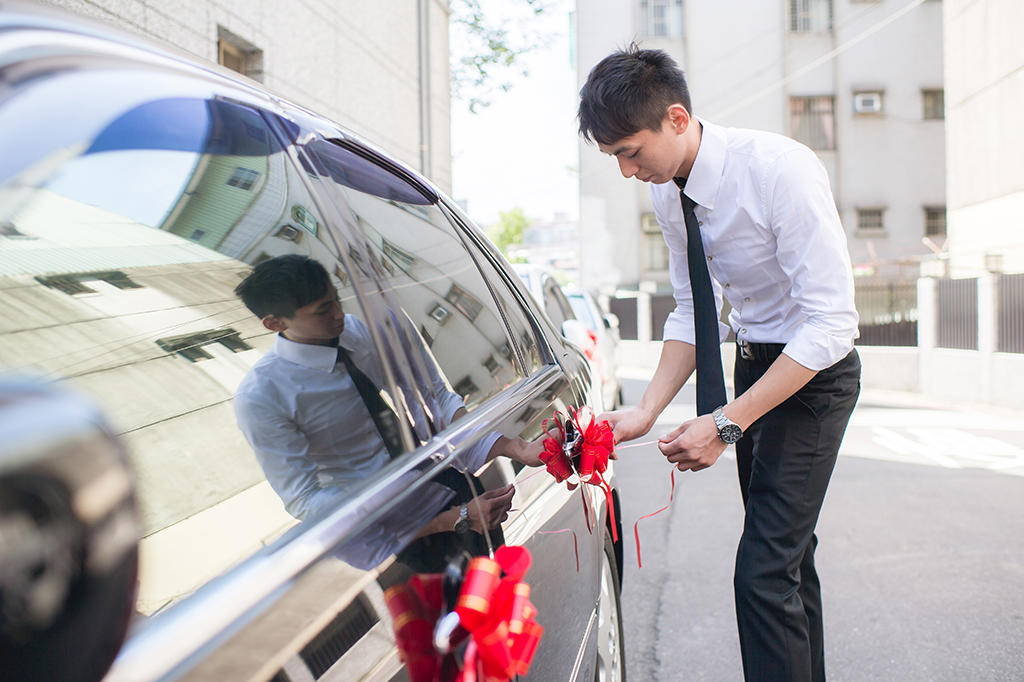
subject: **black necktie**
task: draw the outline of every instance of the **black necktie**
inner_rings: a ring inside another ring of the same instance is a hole
[[[717,308],[698,223],[694,210],[695,202],[684,193],[685,179],[673,178],[679,188],[687,236],[687,260],[694,310],[696,369],[697,380],[696,393],[697,415],[702,415],[710,413],[727,402],[721,358]]]
[[[339,345],[337,349],[338,360],[344,364],[391,457],[395,457],[403,452],[398,416],[389,404],[381,396],[380,390],[372,380],[354,364],[348,352]]]
[[[379,387],[363,372],[356,366],[348,352],[339,345],[337,349],[338,361],[344,364],[391,457],[396,457],[403,453],[399,424],[399,417],[392,407],[383,399]],[[431,479],[454,491],[459,502],[466,502],[472,498],[475,492],[482,492],[482,486],[476,491],[472,490],[465,474],[453,468],[446,468]],[[479,481],[475,476],[469,475],[476,487]]]

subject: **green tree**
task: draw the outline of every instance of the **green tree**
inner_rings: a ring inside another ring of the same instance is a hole
[[[453,98],[464,103],[472,113],[491,103],[490,98],[495,91],[506,92],[512,87],[511,78],[516,75],[528,75],[520,57],[544,44],[550,37],[529,28],[529,19],[545,12],[545,0],[516,0],[501,3],[501,9],[485,11],[481,4],[499,7],[494,0],[450,0],[450,67]]]
[[[487,234],[505,256],[509,257],[509,249],[522,243],[524,229],[529,226],[529,221],[521,208],[517,207],[507,211],[500,212],[498,221],[487,229]]]

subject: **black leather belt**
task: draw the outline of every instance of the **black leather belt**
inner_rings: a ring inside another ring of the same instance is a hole
[[[737,339],[736,342],[740,355],[743,359],[764,362],[773,362],[782,352],[786,344],[772,343],[755,343]]]

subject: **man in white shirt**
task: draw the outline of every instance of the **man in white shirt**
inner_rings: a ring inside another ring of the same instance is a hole
[[[303,520],[328,514],[402,450],[395,413],[378,394],[387,383],[367,326],[353,315],[344,313],[335,288],[322,264],[306,256],[288,255],[264,261],[236,288],[236,293],[269,331],[276,332],[274,347],[249,372],[238,387],[233,405],[239,426],[252,447],[268,481],[291,515]],[[446,478],[448,488],[429,483],[414,512],[428,517],[410,516],[402,529],[384,523],[357,538],[341,555],[350,563],[368,569],[413,538],[454,532],[461,520],[464,531],[496,530],[506,518],[514,493],[512,485],[479,494],[480,505],[467,503],[472,495],[461,473]],[[466,411],[461,398],[451,391],[413,329],[407,347],[393,351],[421,354],[415,364],[426,369],[427,376],[414,393],[429,397],[442,429]],[[501,453],[531,466],[539,465],[539,446],[491,432],[466,452],[460,466],[470,474]],[[443,509],[455,488],[459,504]],[[402,403],[390,396],[391,407]],[[434,548],[442,552],[444,542]]]
[[[660,439],[658,448],[680,470],[698,471],[714,464],[727,445],[735,442],[745,521],[737,553],[734,589],[744,672],[748,680],[824,680],[820,587],[814,565],[814,529],[845,429],[859,393],[860,362],[852,344],[858,333],[851,268],[845,238],[823,166],[810,149],[778,134],[720,127],[693,115],[684,75],[667,54],[634,46],[610,55],[595,66],[581,92],[580,134],[617,159],[622,175],[650,183],[653,206],[669,250],[671,277],[677,305],[665,324],[663,349],[655,373],[638,406],[603,415],[612,423],[617,443],[644,435],[696,368],[699,414]],[[728,321],[736,336],[735,398],[727,403],[718,350],[730,328],[717,322],[723,293],[732,308]]]

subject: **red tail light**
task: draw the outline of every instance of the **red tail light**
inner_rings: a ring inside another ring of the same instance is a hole
[[[598,338],[594,331],[588,329],[587,333],[592,343],[589,347],[584,350],[585,355],[588,359],[593,360],[597,357],[597,350]]]

